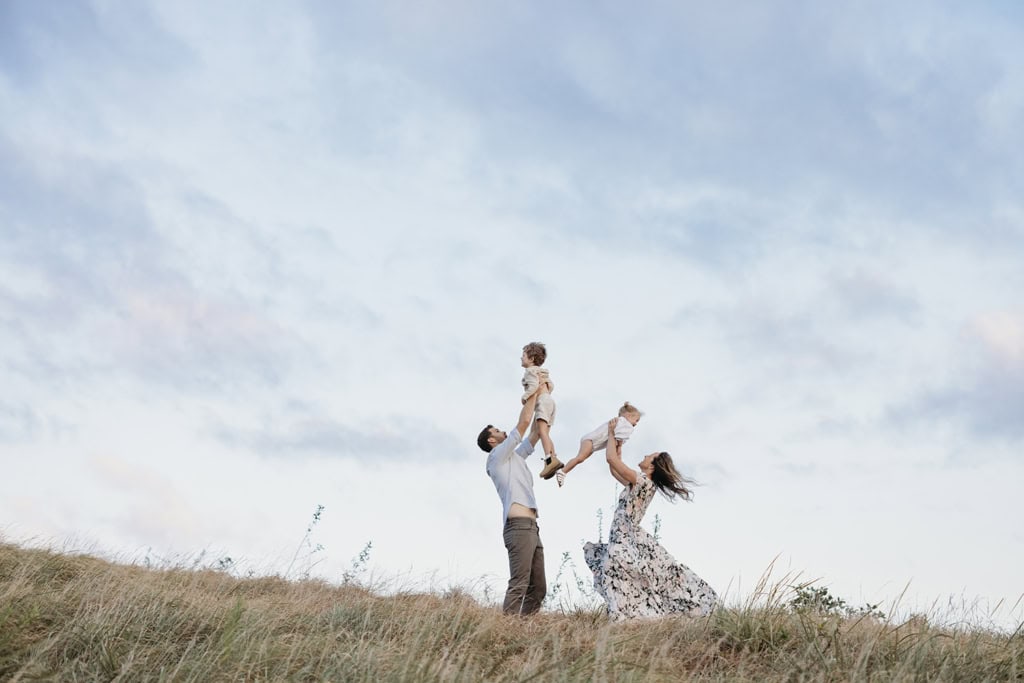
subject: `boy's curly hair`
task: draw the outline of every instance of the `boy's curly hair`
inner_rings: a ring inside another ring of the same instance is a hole
[[[528,358],[537,366],[543,365],[546,359],[547,355],[546,349],[544,344],[539,342],[530,342],[522,348]]]

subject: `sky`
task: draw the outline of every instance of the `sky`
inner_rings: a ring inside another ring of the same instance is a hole
[[[732,601],[743,600],[770,567],[778,581],[815,580],[843,599],[1014,623],[1022,618],[1024,544],[1024,157],[1024,11],[1010,2],[538,3],[163,2],[7,0],[0,7],[0,534],[5,541],[93,552],[128,561],[215,563],[230,556],[236,572],[312,574],[337,582],[355,564],[393,586],[465,586],[498,600],[508,576],[500,504],[474,440],[488,422],[510,431],[519,413],[522,345],[544,341],[558,409],[551,436],[563,461],[575,454],[580,438],[630,400],[645,413],[623,453],[628,463],[664,449],[698,485],[693,503],[654,502],[645,520],[670,552]],[[607,533],[618,490],[599,452],[558,486],[536,480],[549,580],[587,574],[580,545]]]

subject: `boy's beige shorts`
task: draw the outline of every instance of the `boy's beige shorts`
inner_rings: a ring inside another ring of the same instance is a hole
[[[553,425],[556,411],[556,406],[554,401],[550,394],[544,393],[539,396],[536,403],[535,412],[535,418],[544,420],[548,423],[549,427]]]

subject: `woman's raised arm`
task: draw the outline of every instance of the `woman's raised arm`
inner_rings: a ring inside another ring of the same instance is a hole
[[[625,465],[622,460],[619,445],[615,438],[614,429],[617,419],[614,419],[609,422],[609,431],[608,440],[606,448],[606,460],[609,466],[610,471],[613,477],[625,486],[631,486],[637,482],[637,472]]]

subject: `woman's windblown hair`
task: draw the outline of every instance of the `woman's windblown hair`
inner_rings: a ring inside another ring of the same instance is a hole
[[[696,486],[696,482],[681,475],[676,469],[669,453],[661,452],[652,460],[653,470],[651,479],[659,491],[667,498],[672,501],[677,495],[687,501],[692,500],[693,494],[691,486]]]

